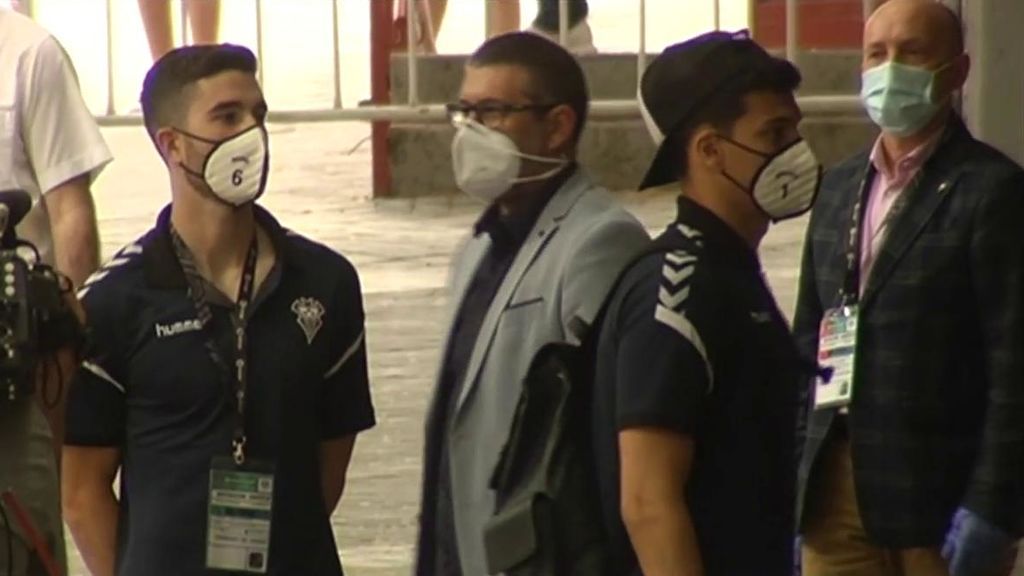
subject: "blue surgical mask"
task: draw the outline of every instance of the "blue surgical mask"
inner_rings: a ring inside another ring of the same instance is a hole
[[[936,102],[935,81],[937,74],[949,65],[942,67],[935,71],[891,61],[865,71],[862,75],[861,99],[872,121],[884,131],[899,137],[906,137],[914,134],[926,126],[935,116],[940,107],[940,103]]]

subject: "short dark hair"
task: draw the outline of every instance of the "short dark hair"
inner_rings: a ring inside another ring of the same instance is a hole
[[[227,71],[238,71],[255,74],[257,69],[256,57],[247,47],[229,44],[186,46],[172,50],[155,62],[146,75],[140,99],[144,124],[153,141],[159,128],[180,122],[189,102],[189,89],[199,80]]]
[[[576,114],[577,122],[573,136],[574,144],[578,141],[586,122],[589,103],[589,94],[583,71],[575,57],[558,44],[536,34],[525,32],[513,32],[489,39],[472,54],[468,62],[469,66],[480,67],[499,65],[514,65],[527,69],[531,84],[526,94],[536,103],[547,103],[568,104]]]
[[[674,146],[673,156],[682,160],[678,175],[681,180],[689,175],[689,162],[687,152],[691,138],[700,127],[708,124],[730,135],[736,121],[747,113],[746,96],[758,92],[767,92],[786,94],[796,91],[802,81],[802,77],[798,69],[789,61],[778,58],[773,58],[762,65],[748,67],[731,76],[723,86],[714,92],[713,96],[698,107],[668,138],[670,145]]]

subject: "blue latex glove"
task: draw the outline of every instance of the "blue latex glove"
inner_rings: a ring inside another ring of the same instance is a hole
[[[961,507],[956,513],[942,549],[942,555],[949,563],[950,576],[991,576],[1008,562],[1008,556],[1015,542],[1014,538],[977,515]]]

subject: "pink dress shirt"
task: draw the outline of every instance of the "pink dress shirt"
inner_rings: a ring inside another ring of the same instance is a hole
[[[889,223],[888,216],[896,200],[912,182],[924,164],[934,152],[942,136],[941,132],[919,146],[893,165],[883,149],[881,136],[875,143],[869,158],[877,173],[871,185],[861,229],[860,278],[859,292],[862,295],[876,257],[887,233]]]

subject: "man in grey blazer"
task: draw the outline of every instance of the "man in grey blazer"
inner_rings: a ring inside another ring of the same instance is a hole
[[[454,175],[461,190],[488,205],[453,264],[452,291],[453,312],[434,397],[427,417],[423,491],[417,559],[417,575],[478,576],[486,573],[482,531],[495,506],[489,481],[507,437],[523,381],[533,356],[543,345],[553,342],[579,343],[586,334],[620,270],[649,240],[642,226],[603,189],[593,184],[575,162],[576,146],[585,121],[589,97],[581,67],[565,49],[539,36],[516,32],[490,39],[470,57],[458,102],[448,106],[456,132],[452,146]]]

